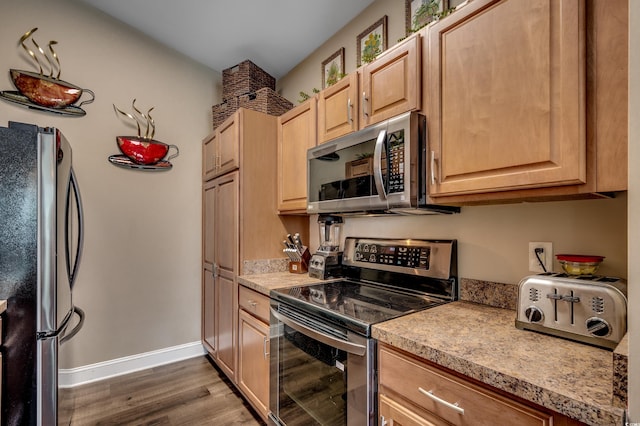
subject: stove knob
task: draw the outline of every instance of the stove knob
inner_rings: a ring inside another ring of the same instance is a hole
[[[541,323],[544,319],[544,315],[542,311],[538,307],[534,306],[531,306],[525,309],[525,315],[528,321],[532,323]]]
[[[604,337],[608,336],[611,332],[611,328],[609,324],[605,320],[601,318],[594,317],[586,320],[586,324],[587,330],[591,335],[598,337]]]

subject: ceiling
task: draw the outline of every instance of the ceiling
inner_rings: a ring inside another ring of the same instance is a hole
[[[277,79],[285,75],[374,1],[367,0],[214,0],[76,0],[90,5],[139,30],[152,38],[217,71],[221,71],[245,60],[249,59]]]

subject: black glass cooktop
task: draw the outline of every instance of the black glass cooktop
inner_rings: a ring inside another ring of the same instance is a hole
[[[276,301],[282,302],[296,309],[342,326],[350,330],[370,337],[370,328],[372,324],[392,319],[407,314],[419,311],[444,303],[446,301],[425,295],[381,285],[343,280],[316,284],[271,290],[270,297]]]

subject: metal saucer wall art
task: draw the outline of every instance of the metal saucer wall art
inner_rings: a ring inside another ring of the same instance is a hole
[[[10,76],[17,91],[0,91],[0,99],[31,109],[69,116],[83,116],[87,113],[80,106],[93,102],[96,96],[90,89],[84,89],[60,79],[61,67],[59,58],[53,47],[59,42],[54,40],[50,41],[46,51],[31,37],[38,28],[34,28],[27,32],[19,39],[19,43],[38,67],[39,73],[14,69],[10,69]],[[37,53],[30,49],[25,43],[30,38],[36,49]],[[86,100],[77,103],[85,92],[89,96]],[[48,67],[46,74],[43,68],[43,64]]]
[[[179,151],[177,145],[169,145],[153,139],[155,132],[155,122],[150,114],[154,107],[150,108],[145,114],[135,106],[136,98],[132,103],[132,114],[123,111],[119,109],[113,104],[114,111],[127,118],[135,124],[137,129],[137,136],[116,136],[116,140],[118,147],[122,153],[121,155],[112,155],[107,159],[114,165],[127,168],[151,171],[159,171],[168,170],[172,168],[171,160],[179,155]],[[168,155],[170,148],[175,149],[175,153]],[[146,126],[145,134],[142,137],[142,127]]]

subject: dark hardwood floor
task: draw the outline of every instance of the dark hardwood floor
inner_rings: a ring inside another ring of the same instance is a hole
[[[172,364],[162,366],[70,389],[68,402],[61,409],[73,410],[71,426],[90,425],[264,425],[225,376],[205,357],[199,357]]]

